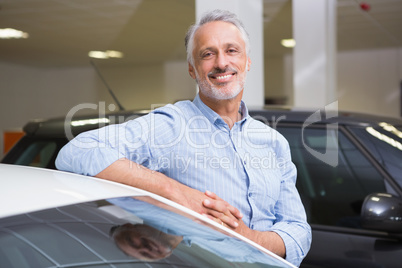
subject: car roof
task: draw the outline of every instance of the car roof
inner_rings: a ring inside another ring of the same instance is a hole
[[[0,211],[0,217],[4,217],[67,205],[97,200],[117,197],[146,195],[147,196],[154,196],[151,193],[132,187],[92,177],[84,176],[71,173],[54,170],[33,167],[4,164],[0,164],[0,199],[3,205]]]
[[[257,119],[261,119],[267,123],[277,122],[286,123],[303,123],[309,120],[313,123],[330,124],[336,123],[344,125],[367,126],[378,126],[378,124],[385,122],[394,126],[402,127],[402,119],[376,115],[344,111],[334,111],[299,109],[291,108],[283,106],[266,106],[261,108],[249,108],[249,114]],[[24,132],[29,136],[64,138],[66,137],[65,124],[70,125],[69,130],[73,136],[85,131],[94,129],[114,123],[120,123],[145,115],[152,110],[132,110],[130,111],[121,111],[104,114],[95,114],[79,115],[71,117],[61,117],[46,119],[38,119],[29,121],[23,128]]]
[[[266,106],[262,108],[250,109],[250,116],[265,115],[269,119],[278,120],[285,122],[304,123],[309,120],[315,123],[329,124],[333,123],[337,123],[345,125],[355,125],[376,126],[380,123],[384,122],[396,126],[402,126],[402,119],[393,117],[363,113],[340,110],[313,109],[292,108],[277,106]],[[318,117],[320,121],[315,121]]]
[[[62,138],[66,138],[65,126],[69,124],[69,128],[74,136],[82,132],[98,128],[109,124],[122,122],[142,116],[150,112],[149,110],[133,110],[131,111],[125,111],[103,114],[95,114],[75,115],[71,117],[67,116],[63,117],[58,117],[46,119],[35,119],[30,121],[23,127],[23,131],[29,136],[37,136]]]

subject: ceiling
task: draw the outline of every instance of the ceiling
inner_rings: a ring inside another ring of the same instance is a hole
[[[357,0],[337,0],[337,49],[340,51],[370,49],[390,47],[402,47],[402,0],[367,0],[363,1]],[[264,43],[265,49],[264,53],[266,57],[275,56],[280,56],[286,53],[289,53],[289,49],[285,48],[280,45],[280,40],[292,37],[292,5],[291,0],[264,0],[264,13],[266,17],[264,27]],[[369,11],[364,11],[359,5],[363,3],[369,4]]]
[[[14,28],[29,33],[29,38],[0,40],[0,61],[36,67],[61,67],[84,66],[89,64],[88,51],[93,50],[117,50],[124,52],[125,58],[108,60],[101,64],[125,66],[123,65],[148,64],[170,60],[185,60],[185,55],[183,38],[188,27],[195,19],[195,5],[194,0],[32,0],[1,0],[0,5],[0,28]],[[370,7],[370,11],[364,11],[359,6],[363,1],[351,0],[337,0],[337,7],[338,50],[367,49],[402,46],[402,0],[364,0]],[[291,0],[264,0],[264,37],[265,57],[275,57],[292,52],[280,45],[280,39],[292,37]]]

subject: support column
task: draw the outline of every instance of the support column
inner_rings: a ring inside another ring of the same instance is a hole
[[[244,92],[243,99],[248,106],[252,106],[261,107],[264,103],[264,64],[263,41],[263,5],[262,0],[250,0],[246,1],[242,0],[196,0],[196,20],[198,21],[205,12],[217,9],[227,10],[236,14],[243,23],[250,37],[250,43],[251,51],[250,55],[251,61],[251,67],[248,73]]]
[[[293,0],[293,36],[296,41],[296,45],[293,50],[294,56],[293,82],[294,90],[294,106],[302,108],[321,108],[335,101],[337,97],[336,74],[336,0]]]

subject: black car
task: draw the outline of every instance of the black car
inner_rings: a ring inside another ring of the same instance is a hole
[[[297,186],[307,213],[308,220],[313,229],[313,240],[311,250],[300,267],[400,267],[400,257],[402,253],[402,169],[402,120],[371,115],[332,111],[299,111],[287,109],[267,109],[251,110],[250,115],[276,129],[288,139],[291,148],[292,158],[298,170]],[[26,134],[1,161],[5,163],[55,168],[54,161],[59,150],[69,139],[81,132],[109,124],[122,122],[145,114],[149,111],[137,111],[116,113],[103,116],[83,116],[65,120],[65,118],[29,122],[24,128]]]

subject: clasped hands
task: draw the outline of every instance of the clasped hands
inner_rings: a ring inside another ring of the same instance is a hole
[[[227,202],[219,197],[215,193],[208,191],[204,193],[207,198],[202,201],[202,204],[206,209],[205,213],[201,213],[205,216],[219,223],[232,229],[235,229],[239,227],[241,220],[243,216],[239,210],[231,205]]]
[[[244,223],[242,219],[243,217],[242,213],[236,208],[218,196],[214,193],[210,191],[201,192],[197,190],[187,188],[186,194],[181,196],[183,198],[178,202],[185,206],[190,208],[195,211],[222,225],[227,227],[245,236],[246,232],[250,230]]]

